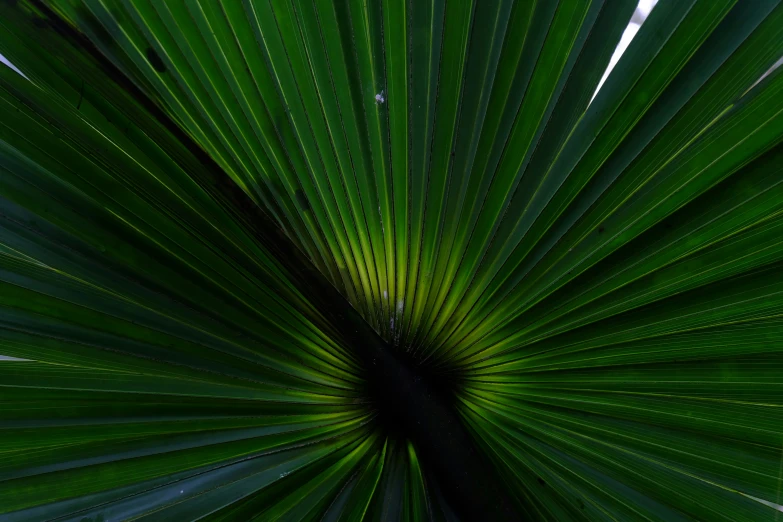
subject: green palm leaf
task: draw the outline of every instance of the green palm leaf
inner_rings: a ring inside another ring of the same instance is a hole
[[[0,511],[3,520],[728,520],[773,520],[783,508],[782,342],[783,338],[783,72],[770,69],[783,53],[783,6],[780,1],[660,0],[604,83],[595,91],[637,3],[627,0],[492,1],[116,0],[20,0],[0,2],[0,50],[25,76],[0,66],[0,354],[22,360],[0,361]]]

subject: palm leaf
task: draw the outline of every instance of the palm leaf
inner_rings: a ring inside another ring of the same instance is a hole
[[[770,70],[783,53],[783,5],[778,1],[660,0],[598,92],[599,83],[636,5],[628,0],[491,1],[399,1],[20,0],[0,3],[0,50],[25,76],[0,66],[0,354],[22,360],[0,362],[0,507],[4,519],[319,520],[772,520],[781,503],[781,334],[783,72]]]

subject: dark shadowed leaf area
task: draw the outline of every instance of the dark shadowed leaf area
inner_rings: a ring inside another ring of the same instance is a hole
[[[780,0],[660,0],[593,99],[594,94],[637,4],[631,0],[0,0],[0,52],[25,75],[0,65],[0,355],[17,360],[0,360],[0,521],[357,521],[776,521],[783,506],[783,68],[765,74],[783,55],[783,6]]]

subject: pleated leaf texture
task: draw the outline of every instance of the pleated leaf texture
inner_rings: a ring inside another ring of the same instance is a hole
[[[22,360],[0,361],[0,517],[1,521],[369,520],[450,521],[476,518],[468,503],[488,491],[511,506],[482,516],[482,520],[778,521],[783,497],[783,67],[765,75],[783,54],[783,6],[779,0],[660,0],[602,86],[594,94],[637,4],[625,0],[1,0],[0,50],[24,75],[0,65],[0,354]],[[407,418],[422,378],[457,420],[470,445],[451,444],[456,432],[433,423],[415,434],[389,420],[387,404],[399,404],[394,419]],[[475,472],[459,452],[469,447],[488,474]],[[388,371],[387,359],[410,371],[415,385]],[[456,473],[444,473],[435,455],[446,455]]]

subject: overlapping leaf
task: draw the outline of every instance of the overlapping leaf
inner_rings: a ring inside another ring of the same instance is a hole
[[[368,512],[380,518],[387,495],[378,484],[394,469],[421,485],[407,503],[408,515],[440,509],[426,490],[414,449],[380,431],[355,352],[301,291],[298,257],[281,258],[262,214],[243,214],[242,200],[224,187],[224,175],[179,138],[76,43],[48,29],[33,50],[23,42],[47,23],[39,12],[9,9],[3,49],[30,73],[30,81],[3,67],[2,73],[0,140],[1,193],[0,244],[0,352],[27,360],[6,364],[0,372],[0,506],[6,520],[81,519],[191,519],[205,515],[232,520],[256,516],[293,519]]]

